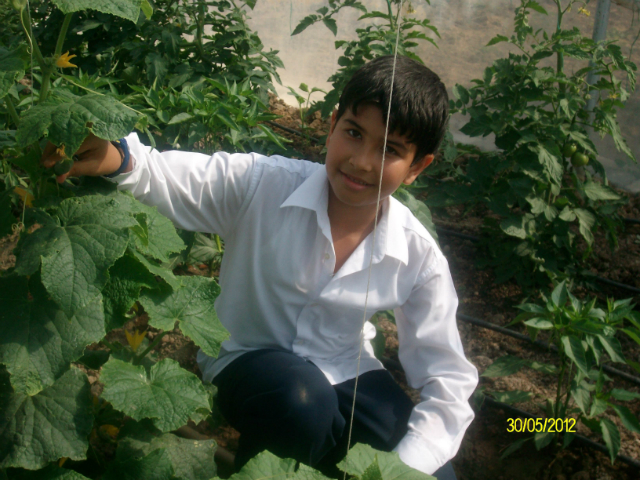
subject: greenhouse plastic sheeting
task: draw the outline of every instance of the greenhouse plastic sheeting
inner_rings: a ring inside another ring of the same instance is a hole
[[[513,14],[520,0],[431,0],[431,6],[425,0],[406,0],[405,11],[414,10],[411,14],[419,18],[429,18],[442,37],[437,39],[438,49],[426,42],[421,43],[417,53],[426,64],[440,75],[450,91],[456,83],[469,86],[471,79],[480,78],[485,67],[508,52],[509,46],[502,44],[484,47],[491,38],[498,34],[510,36],[513,29]],[[363,28],[370,20],[357,21],[361,13],[354,9],[344,9],[336,16],[338,31],[336,37],[321,23],[315,24],[297,36],[289,35],[302,19],[327,3],[323,0],[259,0],[251,14],[251,26],[256,30],[266,47],[278,50],[286,68],[280,70],[283,86],[277,85],[279,96],[293,105],[296,99],[287,94],[287,86],[297,87],[302,81],[311,87],[328,88],[327,78],[336,71],[338,59],[342,51],[334,48],[334,41],[355,39],[355,28]],[[623,50],[636,64],[640,64],[640,42],[632,49],[633,42],[640,30],[639,9],[640,3],[632,0],[612,1],[607,33],[607,40],[617,40]],[[610,137],[603,141],[596,137],[595,141],[610,179],[614,184],[633,192],[640,192],[640,169],[623,154],[616,150]],[[622,131],[636,157],[640,159],[640,88],[633,94],[619,116]],[[574,10],[565,16],[565,27],[578,26],[585,36],[592,36],[597,1],[593,0],[587,6],[588,14]],[[555,4],[550,0],[538,0],[550,15],[531,14],[531,22],[534,28],[555,29]],[[485,149],[493,148],[493,138],[469,138],[457,131],[466,121],[458,115],[452,118],[452,131],[457,140],[476,144]],[[386,10],[386,2],[382,0],[361,0],[370,9]],[[566,62],[570,69],[573,65],[570,60]]]

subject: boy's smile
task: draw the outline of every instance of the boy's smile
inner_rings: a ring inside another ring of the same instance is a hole
[[[376,104],[366,103],[358,106],[356,114],[348,107],[340,119],[336,121],[337,111],[333,114],[330,134],[327,139],[326,169],[330,185],[329,200],[330,206],[351,209],[363,209],[362,213],[375,210],[381,169],[385,132],[385,125],[380,108]],[[381,199],[388,197],[403,183],[408,184],[412,183],[422,170],[431,163],[434,155],[428,155],[413,164],[417,148],[415,144],[409,143],[405,136],[394,133],[388,134],[384,171],[382,178]]]

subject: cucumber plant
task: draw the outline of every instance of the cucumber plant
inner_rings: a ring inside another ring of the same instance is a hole
[[[15,265],[0,276],[0,442],[0,475],[13,479],[31,476],[35,478],[119,478],[152,468],[158,478],[210,478],[215,472],[213,440],[199,442],[177,438],[172,432],[192,419],[201,419],[210,412],[212,395],[198,377],[170,359],[157,360],[152,351],[164,334],[176,328],[211,356],[216,356],[228,334],[215,315],[214,302],[220,290],[214,279],[199,277],[176,277],[164,264],[185,247],[170,221],[104,180],[89,179],[57,185],[54,172],[41,167],[42,141],[51,141],[66,158],[56,168],[66,168],[88,133],[113,141],[146,124],[144,116],[111,95],[98,92],[78,94],[68,86],[78,82],[62,73],[59,61],[71,16],[88,7],[136,21],[141,7],[141,1],[123,0],[93,4],[80,1],[53,1],[65,16],[53,56],[43,55],[32,30],[27,2],[13,2],[25,31],[27,44],[1,50],[0,91],[13,130],[2,131],[1,234],[19,231]],[[126,347],[106,340],[109,332],[126,324],[131,308],[140,304],[149,315],[149,324],[161,332],[138,354],[139,344]],[[101,431],[117,437],[118,450],[114,458],[94,448]],[[16,85],[28,69],[29,50],[35,58],[31,87],[34,97],[21,95]],[[100,370],[101,393],[92,392],[86,369]],[[195,466],[186,465],[184,455],[192,459]]]

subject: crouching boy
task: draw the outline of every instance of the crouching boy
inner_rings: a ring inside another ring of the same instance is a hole
[[[275,156],[217,153],[210,155],[172,151],[161,153],[141,144],[136,134],[129,135],[119,148],[93,137],[84,142],[70,175],[106,175],[141,201],[156,207],[182,229],[220,234],[226,247],[220,273],[221,293],[216,302],[216,314],[231,334],[216,360],[199,352],[198,360],[204,379],[217,385],[220,410],[241,435],[235,465],[237,469],[262,450],[298,460],[330,474],[346,453],[350,420],[353,412],[352,445],[359,442],[387,451],[395,450],[407,465],[442,478],[455,478],[450,462],[474,416],[468,400],[477,383],[477,371],[465,358],[456,324],[457,299],[447,262],[431,236],[412,214],[390,195],[402,184],[410,184],[431,163],[444,134],[448,117],[448,101],[445,87],[431,70],[406,57],[398,56],[392,95],[391,90],[393,56],[376,58],[355,73],[342,94],[338,109],[332,116],[325,165]],[[366,295],[368,318],[376,311],[395,309],[400,357],[409,385],[420,390],[420,401],[415,406],[374,355],[370,342],[376,330],[368,321],[362,329]],[[384,165],[381,169],[387,110],[391,96],[391,113]],[[44,161],[49,166],[59,159],[53,154]],[[381,207],[376,209],[379,184],[381,189]],[[353,397],[358,369],[360,373],[354,404]],[[360,355],[361,331],[366,343]],[[376,215],[378,220],[375,242],[373,236]]]

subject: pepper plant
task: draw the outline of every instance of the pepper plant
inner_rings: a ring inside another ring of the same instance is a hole
[[[529,21],[530,12],[546,15],[544,8],[534,0],[522,0],[515,14],[514,34],[509,37],[497,34],[488,44],[508,43],[516,52],[495,61],[470,89],[458,84],[453,90],[452,111],[469,115],[469,120],[460,131],[472,137],[494,134],[496,150],[468,160],[465,172],[454,181],[434,187],[426,201],[431,206],[478,203],[486,207],[483,241],[486,256],[481,263],[495,267],[498,282],[514,277],[523,287],[545,284],[551,277],[561,279],[583,270],[594,242],[594,233],[603,229],[612,249],[617,245],[617,229],[622,225],[617,210],[627,200],[609,187],[605,171],[597,156],[596,148],[589,135],[589,131],[611,136],[617,148],[636,161],[621,133],[616,114],[630,95],[616,75],[625,75],[631,90],[635,88],[635,65],[624,57],[619,46],[612,42],[597,43],[583,36],[577,28],[563,29],[563,19],[570,14],[576,14],[584,2],[576,0],[555,0],[557,25],[555,31],[534,30]],[[588,99],[599,91],[602,97],[591,112],[585,109]],[[590,86],[585,79],[590,71],[601,76],[596,84]],[[564,64],[569,57],[580,67],[571,72]]]
[[[551,433],[548,428],[539,428],[535,434],[519,440],[506,450],[504,456],[508,455],[528,441],[533,440],[539,450],[556,440],[566,447],[576,435],[568,432],[566,418],[574,417],[603,439],[613,463],[620,449],[620,433],[616,424],[603,415],[608,412],[617,414],[623,426],[632,431],[640,434],[640,423],[628,407],[620,403],[640,398],[639,394],[618,388],[612,388],[613,380],[602,371],[605,360],[629,365],[640,373],[640,365],[637,361],[626,358],[617,335],[624,334],[640,346],[640,314],[630,300],[608,301],[606,310],[596,307],[596,298],[581,300],[572,295],[564,281],[557,285],[549,297],[542,295],[543,304],[525,303],[517,307],[523,311],[511,324],[523,323],[533,341],[542,332],[546,333],[549,344],[554,346],[558,355],[555,364],[543,364],[508,355],[498,359],[483,373],[483,377],[495,377],[513,374],[525,366],[556,377],[555,397],[547,399],[540,407],[547,419],[560,420],[562,427]],[[510,402],[531,400],[532,392],[510,391],[493,394],[497,399]],[[539,425],[550,425],[542,420]]]

